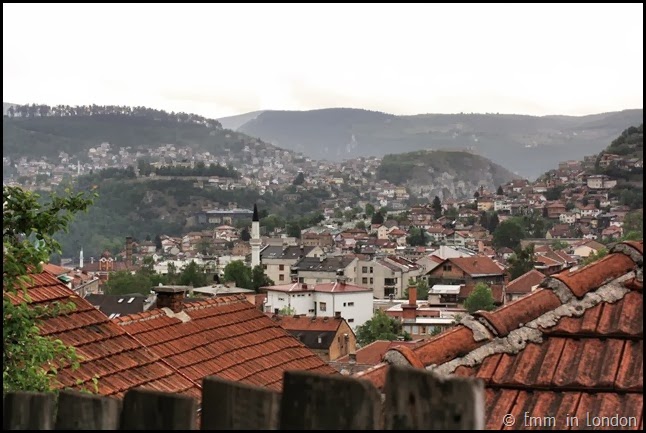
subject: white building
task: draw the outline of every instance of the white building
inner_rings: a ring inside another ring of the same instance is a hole
[[[339,316],[345,319],[354,331],[373,317],[373,293],[371,289],[346,283],[341,280],[331,283],[308,284],[298,283],[265,287],[261,289],[267,293],[264,311],[268,313],[276,313],[283,309],[288,310],[290,314],[304,315],[312,317],[334,317]]]

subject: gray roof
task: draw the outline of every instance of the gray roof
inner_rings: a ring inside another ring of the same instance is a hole
[[[335,256],[337,257],[326,257],[322,261],[320,257],[305,257],[298,261],[293,267],[303,271],[314,271],[335,272],[339,269],[342,269],[349,265],[354,259],[354,257]]]
[[[305,256],[312,251],[315,247],[310,246],[301,248],[300,246],[269,246],[261,251],[261,259],[298,259],[302,256]]]

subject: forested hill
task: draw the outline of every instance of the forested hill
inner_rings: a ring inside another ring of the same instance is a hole
[[[481,187],[494,192],[499,186],[519,177],[503,167],[481,156],[462,151],[417,151],[408,153],[385,155],[377,171],[377,177],[398,185],[406,185],[413,194],[432,198],[437,195],[441,198],[448,197],[461,199],[471,197]]]
[[[274,147],[244,134],[224,129],[218,121],[193,114],[168,112],[144,107],[110,106],[64,106],[33,105],[11,105],[6,107],[6,113],[3,117],[3,157],[17,158],[22,156],[46,158],[56,158],[61,151],[81,158],[90,148],[94,148],[105,142],[110,143],[115,149],[129,147],[133,149],[148,149],[168,144],[210,152],[215,155],[241,151],[246,145]]]
[[[387,154],[420,150],[471,150],[526,178],[533,179],[565,160],[579,159],[602,150],[629,125],[643,123],[643,109],[635,109],[584,116],[536,116],[488,113],[484,114],[426,114],[411,116],[400,116],[367,110],[342,108],[305,111],[264,111],[240,126],[237,130],[283,148],[297,151],[315,159],[342,160],[362,156],[383,156]]]

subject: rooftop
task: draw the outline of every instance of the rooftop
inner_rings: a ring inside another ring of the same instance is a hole
[[[65,304],[71,303],[75,305],[74,311],[44,320],[40,327],[41,335],[60,340],[67,345],[73,346],[82,360],[78,369],[73,371],[68,366],[60,369],[57,378],[56,388],[93,389],[93,378],[98,379],[98,394],[120,397],[129,389],[140,386],[159,391],[183,393],[197,398],[201,397],[201,387],[173,368],[152,351],[148,349],[139,341],[113,322],[104,314],[86,300],[78,296],[48,272],[31,275],[33,280],[28,289],[28,294],[33,305],[46,305],[58,302]],[[13,297],[14,303],[23,296]]]
[[[492,312],[480,312],[465,317],[459,325],[411,349],[397,347],[386,352],[383,362],[355,376],[372,381],[378,387],[383,387],[389,363],[400,363],[446,375],[451,374],[481,378],[486,386],[486,429],[503,429],[503,415],[511,414],[522,420],[524,412],[533,417],[554,416],[561,427],[568,414],[584,420],[586,412],[598,416],[634,416],[637,420],[636,429],[641,429],[643,413],[643,241],[621,243],[614,247],[609,255],[598,261],[574,271],[564,271],[545,279],[537,290]],[[570,428],[585,428],[582,424]]]
[[[328,366],[315,354],[269,317],[261,312],[242,295],[216,297],[205,301],[187,303],[181,312],[175,313],[165,308],[113,319],[119,326],[134,336],[153,352],[191,380],[199,382],[205,377],[215,375],[226,379],[279,390],[282,386],[283,373],[287,370],[306,370],[335,375],[335,370]]]

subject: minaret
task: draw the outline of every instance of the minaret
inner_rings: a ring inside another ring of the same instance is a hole
[[[82,247],[80,251],[79,264],[79,269],[82,269],[84,265],[84,260],[83,251]]]
[[[261,243],[260,236],[259,217],[257,207],[255,203],[254,205],[252,223],[251,238],[250,243],[252,251],[251,263],[252,269],[256,266],[260,265],[260,251]]]

